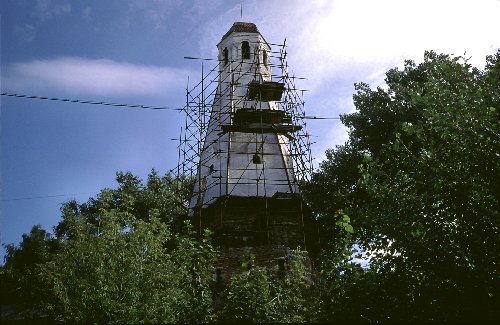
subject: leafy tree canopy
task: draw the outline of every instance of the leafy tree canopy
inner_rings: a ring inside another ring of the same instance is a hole
[[[271,270],[257,266],[253,266],[253,257],[249,256],[242,264],[242,270],[232,276],[231,280],[222,293],[222,307],[218,314],[218,320],[225,322],[286,323],[314,322],[318,320],[321,303],[319,297],[315,296],[316,289],[311,273],[307,268],[307,259],[303,252],[294,250],[287,263],[287,270]]]
[[[500,51],[488,57],[484,71],[474,68],[463,58],[427,52],[421,65],[408,60],[402,70],[396,68],[386,72],[386,86],[372,89],[365,83],[355,84],[357,92],[354,96],[356,112],[342,116],[342,121],[349,129],[349,139],[346,144],[330,150],[307,191],[312,205],[318,213],[326,243],[338,243],[327,225],[336,224],[340,209],[349,215],[354,231],[353,243],[360,245],[371,256],[369,269],[356,278],[368,286],[363,294],[373,292],[373,301],[359,305],[358,313],[374,320],[458,320],[491,319],[499,301],[499,206],[498,197],[500,181],[499,147],[500,131],[498,123],[500,107]]]
[[[55,238],[36,225],[29,235],[25,235],[19,247],[9,245],[3,277],[12,294],[22,294],[21,302],[26,306],[33,307],[54,318],[65,321],[135,323],[141,322],[160,323],[207,321],[212,318],[210,285],[211,281],[211,267],[217,254],[206,235],[202,240],[195,240],[191,227],[187,224],[184,233],[172,233],[170,225],[176,215],[185,212],[188,182],[184,179],[175,179],[168,175],[161,177],[153,170],[145,187],[137,177],[129,173],[117,173],[118,186],[117,190],[105,189],[96,197],[83,204],[71,201],[62,205],[62,220],[55,228]]]
[[[207,235],[194,240],[189,223],[180,231],[177,216],[185,214],[192,182],[186,178],[161,177],[153,170],[145,185],[130,173],[117,173],[118,189],[103,189],[100,194],[82,204],[72,201],[63,204],[61,222],[55,227],[53,236],[36,225],[19,246],[8,245],[6,263],[1,269],[4,302],[34,306],[56,319],[81,322],[155,323],[228,321],[269,322],[338,321],[397,322],[460,321],[473,322],[498,320],[500,273],[499,174],[500,50],[487,58],[484,70],[473,68],[465,58],[426,52],[422,64],[406,61],[403,69],[392,69],[386,73],[386,85],[373,89],[365,83],[355,84],[355,112],[342,116],[343,123],[349,127],[349,141],[327,152],[327,158],[302,190],[318,218],[322,250],[312,275],[306,268],[305,258],[296,251],[285,273],[258,267],[246,267],[221,288],[213,284],[211,268],[217,255]],[[361,267],[353,257],[358,249],[369,258],[369,267]]]

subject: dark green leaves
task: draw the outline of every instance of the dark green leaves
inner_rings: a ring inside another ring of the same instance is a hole
[[[499,109],[500,51],[492,56],[488,57],[485,71],[472,68],[465,58],[426,52],[422,64],[407,60],[403,69],[392,69],[386,73],[387,88],[372,89],[365,83],[357,84],[354,99],[357,111],[342,117],[343,122],[349,127],[350,135],[348,142],[329,153],[319,172],[313,177],[311,202],[318,215],[328,250],[346,244],[345,236],[325,221],[338,218],[340,209],[349,215],[349,220],[337,219],[337,224],[352,237],[351,244],[356,243],[372,256],[369,271],[357,273],[351,280],[366,284],[366,292],[376,291],[370,306],[371,320],[471,320],[475,318],[494,319],[493,301],[498,300],[500,218],[498,197],[500,180],[499,150],[500,146]],[[353,295],[351,301],[362,301],[353,287],[347,286]],[[393,305],[391,310],[383,310],[382,305]],[[357,230],[351,233],[351,225]]]
[[[117,173],[118,190],[105,189],[96,197],[81,205],[72,200],[61,207],[62,219],[56,229],[54,238],[38,227],[34,227],[31,234],[25,236],[21,247],[10,246],[5,271],[13,279],[9,283],[17,283],[22,289],[22,301],[29,308],[35,308],[55,319],[73,322],[94,323],[141,323],[206,322],[213,319],[211,293],[211,267],[217,254],[209,239],[209,234],[199,240],[194,238],[191,228],[188,224],[184,227],[188,232],[173,234],[170,225],[172,218],[185,212],[186,199],[183,179],[174,179],[170,174],[160,178],[154,170],[150,175],[146,186],[136,177],[129,173]]]
[[[287,264],[287,272],[281,272],[275,269],[268,269],[256,266],[250,267],[254,262],[251,256],[243,262],[243,269],[238,273],[234,274],[223,295],[223,306],[219,314],[219,320],[232,322],[283,323],[311,322],[317,320],[317,315],[320,309],[320,300],[314,296],[313,280],[306,266],[307,260],[303,251],[293,251],[293,255],[290,255]]]
[[[321,252],[316,260],[310,261],[296,251],[288,262],[287,271],[255,266],[250,259],[226,286],[212,283],[212,266],[216,254],[207,234],[199,240],[193,240],[191,226],[185,225],[183,234],[173,234],[170,226],[185,212],[191,184],[189,179],[160,176],[153,170],[145,184],[130,173],[118,173],[118,189],[106,189],[83,205],[71,200],[62,206],[62,219],[55,231],[55,238],[36,226],[19,247],[7,246],[7,260],[2,272],[2,288],[29,306],[41,306],[57,319],[84,322],[112,322],[135,323],[234,321],[261,322],[345,321],[364,322],[477,322],[498,320],[500,228],[499,204],[500,146],[500,51],[488,57],[484,71],[471,67],[464,58],[426,52],[422,64],[407,60],[403,69],[392,69],[386,73],[387,87],[372,89],[365,83],[357,83],[354,98],[356,112],[342,116],[343,123],[350,128],[349,140],[343,145],[329,150],[311,182],[303,185],[303,193],[317,218]],[[369,257],[363,268],[356,258]],[[314,263],[315,272],[310,273],[307,266]]]

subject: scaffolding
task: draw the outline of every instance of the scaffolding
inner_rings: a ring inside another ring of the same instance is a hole
[[[218,142],[231,141],[223,138],[225,134],[232,132],[243,132],[249,134],[249,138],[254,139],[256,153],[251,163],[258,165],[262,156],[276,154],[263,151],[264,142],[269,143],[265,133],[276,133],[278,145],[287,147],[287,155],[291,160],[291,164],[284,163],[285,169],[290,164],[292,179],[274,180],[275,185],[286,184],[298,188],[301,182],[309,180],[312,172],[311,144],[305,121],[306,117],[304,107],[303,90],[296,88],[296,80],[302,79],[289,74],[287,58],[286,38],[282,44],[270,44],[280,49],[264,53],[254,53],[254,59],[251,63],[253,68],[242,70],[242,61],[230,61],[230,69],[239,72],[236,79],[233,74],[221,75],[224,68],[228,63],[226,58],[211,59],[187,58],[201,60],[201,76],[194,86],[189,85],[189,78],[186,88],[186,100],[184,108],[185,122],[180,131],[178,149],[178,164],[174,172],[177,176],[192,177],[199,175],[201,168],[218,169],[210,163],[210,156],[230,153],[219,149],[208,155],[203,151],[207,149],[207,134],[214,131],[210,125],[210,120],[216,118],[220,126],[218,138],[209,140]],[[235,181],[239,184],[252,184],[266,181],[264,167],[256,177],[241,177]],[[221,186],[221,183],[207,184],[207,178],[197,177],[198,201],[205,191],[210,190],[210,186]],[[212,105],[225,96],[230,96],[230,103],[219,109],[217,118],[213,116]],[[257,71],[262,63],[270,69],[279,70],[279,74],[271,74],[269,80],[265,80]],[[240,83],[238,78],[250,73],[255,73],[255,80],[249,84]],[[264,101],[274,101],[276,109],[264,109],[258,106]],[[231,191],[221,189],[219,193],[231,196]],[[234,109],[249,106],[248,102],[252,103],[252,109]],[[223,93],[223,89],[230,89],[231,94]],[[245,175],[243,166],[241,176]],[[225,182],[231,182],[228,176]],[[220,87],[223,83],[228,87]]]

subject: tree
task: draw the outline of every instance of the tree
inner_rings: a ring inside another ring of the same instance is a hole
[[[109,211],[113,209],[122,212],[126,212],[133,215],[138,219],[148,221],[151,215],[155,215],[164,223],[174,226],[176,219],[187,214],[187,209],[191,188],[192,190],[193,179],[181,176],[175,179],[170,173],[160,177],[154,168],[148,176],[147,184],[145,186],[140,179],[129,172],[118,172],[116,178],[118,185],[118,189],[104,189],[94,198],[90,198],[87,203],[79,204],[75,201],[70,201],[65,203],[62,208],[63,213],[71,211],[75,213],[83,215],[89,223],[96,225],[99,220],[101,210]],[[56,235],[60,237],[64,235],[65,229],[65,220],[63,219],[56,228]]]
[[[211,311],[210,286],[211,276],[210,265],[214,262],[215,252],[207,240],[199,242],[193,238],[183,235],[173,235],[167,225],[154,216],[148,221],[140,220],[125,212],[103,211],[97,230],[78,215],[66,215],[68,232],[72,235],[63,242],[61,251],[50,260],[40,266],[40,276],[45,284],[45,288],[52,293],[52,298],[44,304],[45,309],[53,315],[62,319],[79,322],[134,323],[144,322],[153,323],[166,323],[210,320]]]
[[[310,322],[317,321],[320,307],[319,297],[314,296],[315,288],[312,276],[306,266],[307,262],[306,253],[297,250],[289,257],[287,270],[277,270],[254,266],[253,256],[248,256],[243,262],[241,271],[233,275],[226,289],[223,293],[223,306],[218,316],[220,321],[243,322],[287,323]]]
[[[46,293],[41,285],[40,280],[37,276],[37,271],[38,264],[45,262],[58,248],[58,243],[39,225],[35,225],[31,230],[29,234],[23,234],[19,248],[12,244],[6,245],[6,249],[5,264],[2,268],[2,304],[10,304],[15,305],[28,312],[33,311],[29,308],[35,306],[46,297]]]
[[[175,179],[169,175],[160,178],[154,170],[149,176],[147,185],[143,186],[141,181],[130,173],[117,173],[118,186],[117,190],[105,189],[96,197],[81,205],[72,200],[61,207],[62,219],[55,229],[55,238],[39,227],[34,227],[30,235],[23,236],[23,241],[19,247],[9,246],[5,271],[24,294],[22,300],[27,306],[36,308],[56,319],[75,322],[104,322],[133,323],[144,322],[159,323],[209,321],[213,318],[210,287],[211,281],[211,267],[217,254],[209,239],[209,233],[199,240],[195,238],[192,228],[187,223],[182,233],[173,233],[170,226],[175,216],[185,212],[186,200],[184,186],[189,183],[184,179]],[[24,296],[34,296],[33,300],[26,300]]]
[[[371,255],[369,271],[358,272],[357,280],[367,286],[366,293],[375,293],[371,308],[380,311],[370,315],[371,320],[457,321],[485,319],[492,320],[499,316],[495,307],[499,301],[499,268],[500,234],[498,193],[500,181],[498,113],[500,109],[500,50],[488,57],[484,72],[474,68],[464,58],[425,52],[424,63],[418,64],[406,60],[404,70],[392,69],[386,73],[386,88],[379,87],[373,91],[366,83],[357,84],[354,99],[357,112],[342,116],[342,122],[349,127],[349,139],[346,144],[328,152],[327,159],[314,177],[309,189],[311,203],[324,224],[336,219],[340,208],[349,215],[355,234],[353,242],[358,244]],[[391,310],[384,309],[382,305],[391,305]]]
[[[2,272],[2,286],[28,306],[37,306],[57,319],[80,322],[201,322],[235,320],[255,322],[352,321],[385,322],[418,321],[493,321],[498,319],[500,229],[498,196],[500,180],[498,113],[500,109],[500,51],[488,57],[484,71],[470,66],[465,58],[426,52],[422,64],[406,61],[403,70],[393,69],[386,73],[386,86],[373,90],[366,83],[357,84],[354,99],[357,111],[341,118],[350,131],[347,143],[328,151],[326,159],[303,190],[320,223],[321,253],[315,262],[316,273],[308,272],[303,254],[296,252],[288,262],[288,272],[252,266],[252,259],[244,261],[242,271],[233,276],[223,292],[214,294],[223,300],[219,310],[214,310],[211,270],[216,254],[207,233],[202,239],[194,239],[192,227],[188,223],[177,234],[171,230],[186,210],[191,184],[189,179],[160,176],[153,170],[146,185],[130,173],[117,173],[118,189],[103,189],[100,194],[83,204],[71,201],[62,205],[62,219],[52,236],[39,227],[34,227],[29,235],[24,235],[20,246],[7,245],[7,260]],[[353,257],[359,247],[369,258],[369,267],[362,267]]]

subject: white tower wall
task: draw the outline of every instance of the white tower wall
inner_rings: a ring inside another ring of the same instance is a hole
[[[240,110],[277,110],[276,102],[270,101],[248,100],[248,84],[255,81],[260,83],[272,81],[270,58],[270,47],[253,24],[243,23],[235,23],[217,46],[219,51],[219,79],[217,91],[212,107],[210,118],[198,169],[193,195],[190,204],[190,211],[197,206],[203,208],[211,204],[219,197],[227,195],[240,196],[270,197],[278,192],[291,193],[298,192],[293,173],[292,161],[288,147],[287,135],[269,128],[245,130],[235,127],[234,118],[236,112]],[[248,42],[249,52],[245,51],[245,42]]]

